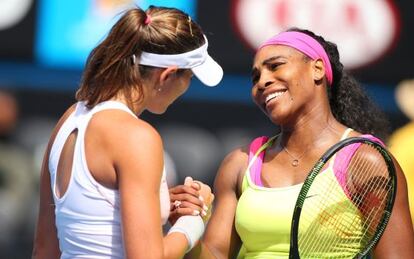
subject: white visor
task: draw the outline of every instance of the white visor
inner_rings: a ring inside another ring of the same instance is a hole
[[[181,69],[191,69],[194,75],[204,84],[211,87],[217,85],[221,80],[223,76],[223,70],[221,67],[207,52],[208,44],[207,38],[204,36],[205,40],[205,44],[198,48],[188,52],[177,54],[158,54],[145,52],[143,51],[139,60],[139,64],[143,65],[167,68],[165,67],[176,66]]]

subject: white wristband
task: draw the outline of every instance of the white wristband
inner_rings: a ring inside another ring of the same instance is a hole
[[[170,229],[168,233],[169,234],[174,232],[178,232],[183,233],[186,237],[189,243],[188,248],[186,252],[190,251],[201,237],[203,235],[205,227],[202,218],[199,216],[193,216],[188,215],[184,216],[181,216],[176,222]]]

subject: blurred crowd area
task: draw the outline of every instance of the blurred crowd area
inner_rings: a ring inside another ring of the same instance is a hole
[[[31,251],[38,206],[39,190],[39,174],[44,152],[51,132],[60,115],[75,101],[73,92],[65,92],[11,91],[0,88],[0,208],[0,228],[3,232],[0,236],[0,258],[29,258]],[[183,182],[184,176],[189,176],[212,185],[217,170],[222,160],[228,152],[239,146],[248,144],[254,137],[261,135],[272,135],[278,131],[253,103],[222,102],[202,101],[184,99],[177,102],[162,116],[145,113],[141,117],[150,122],[159,130],[164,142],[167,177],[170,186]],[[389,114],[393,129],[398,133],[403,126],[408,125],[409,117],[403,113]],[[407,136],[414,136],[413,129],[404,135],[402,141],[408,141]],[[405,154],[414,152],[406,149],[402,151],[395,149],[397,152]],[[396,137],[393,142],[401,141],[401,137]],[[405,90],[402,96],[410,96]],[[402,147],[397,142],[396,146]],[[408,164],[405,160],[404,167]]]
[[[0,209],[0,228],[3,232],[0,236],[0,258],[28,258],[33,234],[33,229],[38,200],[38,189],[39,161],[38,157],[44,145],[44,141],[39,139],[37,143],[30,140],[29,132],[33,128],[29,125],[24,126],[19,124],[24,122],[21,118],[19,103],[15,95],[8,91],[0,90]]]

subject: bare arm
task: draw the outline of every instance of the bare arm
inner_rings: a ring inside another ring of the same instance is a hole
[[[161,138],[155,130],[143,121],[139,121],[135,120],[127,120],[121,123],[122,127],[113,126],[117,128],[111,131],[111,138],[115,141],[111,144],[114,163],[118,178],[118,186],[120,194],[121,217],[125,250],[125,256],[128,258],[143,258],[147,259],[156,258],[181,258],[184,254],[188,244],[186,237],[180,233],[173,233],[163,238],[160,210],[160,185],[163,167],[163,150]]]
[[[36,229],[33,249],[32,258],[55,259],[60,257],[60,253],[58,241],[57,236],[57,231],[55,225],[54,203],[51,191],[50,177],[48,169],[48,152],[46,152],[44,158],[41,171],[40,188],[40,201],[38,217]]]
[[[189,257],[206,259],[213,258],[235,258],[240,248],[241,242],[234,225],[235,215],[238,200],[237,193],[239,176],[243,171],[247,162],[247,156],[242,150],[238,149],[229,154],[223,161],[218,171],[215,181],[214,188],[214,192],[216,199],[212,215],[208,224],[204,237],[198,246],[193,249]]]
[[[394,207],[388,224],[382,237],[381,238],[374,251],[374,255],[375,259],[380,259],[385,258],[389,259],[406,258],[414,258],[414,233],[410,215],[407,192],[407,184],[403,173],[398,163],[394,160],[397,171],[397,192]]]

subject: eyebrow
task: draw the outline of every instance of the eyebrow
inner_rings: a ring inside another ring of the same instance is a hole
[[[277,55],[279,56],[274,56],[267,59],[262,62],[262,65],[267,65],[267,64],[280,58],[284,58],[283,57],[282,55]]]
[[[282,58],[285,56],[279,55],[275,56],[265,59],[262,63],[262,66],[265,66],[274,61],[280,58]],[[253,66],[251,74],[253,75],[258,72],[258,70],[255,66],[254,68]]]

